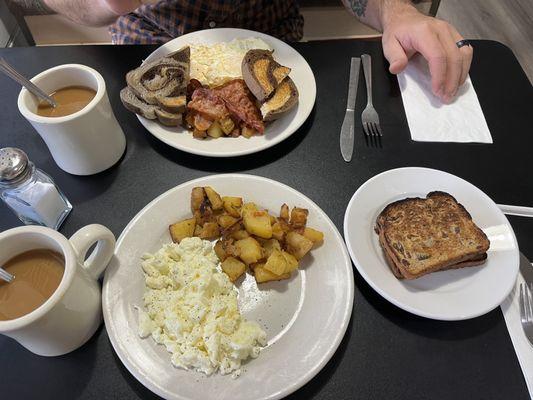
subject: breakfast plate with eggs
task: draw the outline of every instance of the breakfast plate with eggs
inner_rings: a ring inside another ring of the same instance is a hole
[[[114,349],[128,370],[146,387],[166,399],[196,400],[213,398],[239,400],[280,399],[300,388],[320,371],[334,354],[346,331],[352,312],[354,289],[352,265],[341,235],[326,214],[310,199],[286,185],[263,177],[240,174],[226,174],[205,177],[184,183],[160,195],[135,216],[118,239],[115,255],[106,271],[103,287],[103,311],[107,332]],[[235,207],[241,207],[242,217],[230,225],[228,221]],[[218,231],[213,234],[211,228],[217,224],[207,217],[217,214]],[[286,239],[276,228],[287,221]],[[297,243],[304,243],[307,237],[317,242],[304,248]],[[262,247],[262,256],[254,256],[254,241],[257,248]],[[288,218],[283,203],[293,207]],[[268,247],[275,240],[281,245],[275,249]],[[237,198],[246,200],[241,206],[234,205]],[[225,242],[222,253],[216,243]],[[247,269],[236,270],[244,262]],[[273,228],[265,233],[264,226]]]
[[[214,157],[229,157],[250,154],[269,148],[289,137],[305,122],[313,109],[316,97],[316,84],[314,75],[308,63],[295,49],[278,39],[262,33],[241,29],[221,28],[193,32],[174,39],[163,45],[147,57],[139,68],[131,71],[125,76],[127,85],[121,92],[121,99],[125,107],[138,115],[139,120],[150,133],[168,145],[189,153]]]

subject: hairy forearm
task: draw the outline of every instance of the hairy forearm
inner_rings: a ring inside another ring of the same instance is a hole
[[[408,10],[414,9],[411,1],[407,0],[342,0],[343,3],[347,10],[355,16],[362,22],[380,31],[383,31],[384,27],[394,14]]]
[[[7,0],[25,15],[48,14],[56,13],[64,16],[76,23],[91,26],[102,26],[107,25],[113,22],[121,15],[132,11],[141,5],[141,0]]]

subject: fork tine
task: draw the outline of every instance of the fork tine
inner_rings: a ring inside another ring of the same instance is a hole
[[[380,125],[378,122],[376,125],[379,136],[382,137],[382,132],[380,126]]]
[[[380,136],[379,131],[379,125],[377,123],[373,123],[373,127],[375,132],[375,136],[377,137]]]
[[[368,123],[364,122],[363,125],[363,130],[365,134],[367,137],[370,136],[368,128]]]
[[[377,137],[378,135],[378,133],[377,128],[375,123],[370,124],[372,125],[373,135]]]

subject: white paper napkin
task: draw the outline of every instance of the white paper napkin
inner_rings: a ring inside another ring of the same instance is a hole
[[[404,71],[398,75],[398,80],[412,139],[416,141],[435,142],[467,142],[492,143],[492,138],[486,122],[475,91],[469,76],[461,87],[453,103],[445,104],[437,97],[433,95],[431,88],[431,79],[427,62],[424,58],[418,55],[413,57]]]
[[[519,291],[520,283],[524,283],[524,279],[521,273],[519,273],[515,287],[501,305],[501,308],[504,316],[508,331],[520,364],[529,392],[531,398],[533,398],[533,346],[530,344],[523,331],[520,320],[519,301]],[[529,262],[521,253],[520,262],[529,264]],[[533,267],[528,265],[529,269]]]

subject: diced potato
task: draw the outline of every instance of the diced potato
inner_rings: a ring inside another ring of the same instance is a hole
[[[279,241],[284,241],[286,233],[290,232],[290,227],[287,222],[281,219],[279,219],[272,227],[272,236]]]
[[[282,254],[285,259],[286,263],[285,273],[289,273],[293,271],[294,270],[298,269],[299,263],[297,259],[292,255],[286,251],[282,251]]]
[[[224,134],[228,135],[232,132],[235,127],[235,125],[231,118],[227,117],[218,121],[219,124]]]
[[[221,266],[222,270],[226,273],[232,282],[236,281],[246,270],[246,265],[239,260],[233,257],[228,257],[222,262]]]
[[[272,237],[272,228],[269,214],[265,211],[259,211],[243,210],[243,222],[246,230],[251,234],[256,235],[262,238],[268,239]]]
[[[218,258],[222,261],[224,261],[227,257],[226,252],[224,248],[223,242],[220,240],[218,240],[215,245],[214,248],[214,250]]]
[[[185,238],[193,236],[196,224],[196,219],[194,218],[184,220],[180,221],[169,226],[169,231],[173,242],[178,243]]]
[[[207,222],[214,222],[214,217],[213,212],[207,201],[204,201],[200,207],[200,209],[195,211],[193,214],[196,219],[197,223],[202,226]]]
[[[239,240],[244,239],[250,236],[249,233],[245,230],[237,230],[231,234],[231,237],[235,239],[235,240]]]
[[[202,130],[197,130],[199,129],[195,128],[193,130],[193,137],[197,139],[203,139],[207,137],[207,132]]]
[[[207,130],[207,135],[208,135],[213,138],[219,138],[223,136],[224,134],[218,122],[216,120],[215,122],[211,124],[211,125]]]
[[[245,203],[242,207],[241,211],[241,215],[244,216],[244,213],[258,210],[258,208],[256,204],[252,202],[248,202],[250,203]]]
[[[285,220],[283,221],[289,222],[289,209],[288,205],[284,203],[281,207],[280,212],[280,219]]]
[[[312,241],[315,246],[323,242],[324,236],[322,232],[309,227],[305,227],[303,234],[306,238]]]
[[[257,262],[263,258],[262,248],[258,242],[252,237],[247,237],[249,238],[242,239],[235,242],[235,246],[239,257],[244,263],[248,265]]]
[[[271,224],[272,225],[277,222],[277,218],[274,216],[270,214],[269,215],[269,216]]]
[[[291,224],[294,228],[304,228],[307,222],[308,210],[302,208],[294,207],[291,212],[290,222]]]
[[[243,202],[242,198],[238,197],[234,197],[224,196],[223,198],[222,196],[223,206],[224,208],[228,214],[234,217],[239,218],[241,217],[241,209]]]
[[[223,228],[227,228],[233,225],[238,222],[238,218],[225,214],[223,214],[219,216],[218,215],[217,220],[218,224]]]
[[[271,255],[274,250],[281,250],[281,246],[278,240],[277,240],[273,238],[271,239],[262,241],[262,246],[264,250],[265,257],[267,258]]]
[[[253,263],[249,265],[250,268],[253,272],[256,267],[258,267],[263,268],[265,263],[263,262],[256,262],[258,263]]]
[[[274,274],[263,267],[257,266],[253,269],[254,276],[256,280],[257,283],[262,283],[270,281],[277,281],[290,278],[291,274],[289,273],[278,275]]]
[[[239,257],[239,251],[234,240],[233,239],[223,240],[223,247],[227,256],[232,256],[236,258]]]
[[[284,256],[280,250],[274,249],[268,258],[264,266],[265,269],[277,275],[282,275],[287,269],[287,262]]]
[[[210,203],[211,203],[211,208],[214,210],[219,210],[223,208],[223,203],[221,198],[219,194],[214,190],[211,187],[207,186],[208,187],[204,187],[204,190]]]
[[[196,225],[194,229],[194,235],[192,236],[199,237],[202,231],[202,226],[197,224]]]
[[[255,131],[253,128],[249,128],[245,126],[244,125],[241,129],[241,135],[245,137],[246,138],[250,138],[255,135]]]
[[[220,236],[220,232],[218,224],[215,222],[206,222],[203,226],[201,232],[199,236],[202,239],[207,240],[211,240],[219,237]]]
[[[307,238],[296,232],[292,231],[286,234],[286,239],[287,251],[291,254],[295,256],[298,260],[302,259],[311,249],[313,246],[313,242]]]
[[[199,210],[206,196],[205,193],[204,189],[201,187],[196,187],[192,189],[191,196],[191,209],[193,212]]]

